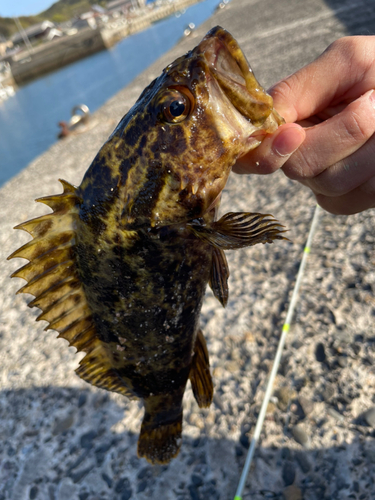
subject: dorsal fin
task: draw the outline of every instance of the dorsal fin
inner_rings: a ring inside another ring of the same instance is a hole
[[[108,346],[101,341],[97,335],[90,308],[87,302],[84,290],[79,278],[75,261],[74,249],[76,241],[75,233],[79,218],[79,210],[82,200],[77,194],[74,186],[65,181],[60,180],[64,190],[61,194],[40,198],[36,200],[49,206],[53,212],[20,224],[14,228],[26,231],[34,238],[11,254],[8,259],[21,257],[30,260],[28,263],[13,273],[11,277],[20,277],[28,282],[16,293],[30,293],[36,297],[29,303],[29,307],[38,307],[43,311],[36,320],[44,320],[49,323],[46,329],[54,329],[59,332],[59,336],[65,339],[79,351],[86,352],[86,356],[81,360],[79,367],[76,371],[79,376],[89,383],[105,389],[118,392],[134,399],[134,394],[119,376],[111,364],[108,354]]]

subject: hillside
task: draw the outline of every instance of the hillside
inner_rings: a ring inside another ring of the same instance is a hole
[[[26,28],[32,25],[43,21],[44,20],[49,20],[57,23],[66,21],[77,15],[89,10],[91,5],[98,5],[105,7],[107,2],[103,0],[59,0],[50,7],[37,15],[31,16],[23,16],[19,17],[21,23],[24,28]],[[10,38],[17,30],[15,23],[13,18],[3,17],[0,16],[0,34],[6,38]]]

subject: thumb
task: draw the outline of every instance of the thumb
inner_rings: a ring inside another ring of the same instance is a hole
[[[245,155],[238,159],[233,168],[234,172],[240,174],[270,174],[281,168],[298,147],[302,144],[306,136],[305,131],[302,127],[294,123],[288,123],[281,126],[272,135],[267,135],[259,146]]]

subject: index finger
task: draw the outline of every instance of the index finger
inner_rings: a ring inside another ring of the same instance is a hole
[[[355,99],[369,90],[375,87],[375,36],[353,36],[342,38],[334,42],[314,61],[290,76],[274,85],[269,91],[274,99],[274,106],[287,122],[293,122],[303,120],[320,112],[329,106],[333,106],[343,101]]]

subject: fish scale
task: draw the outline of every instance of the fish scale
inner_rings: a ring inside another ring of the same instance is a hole
[[[64,193],[36,200],[49,206],[54,212],[16,226],[32,234],[33,239],[10,256],[25,258],[31,261],[12,275],[28,282],[20,291],[36,296],[29,305],[43,310],[37,319],[49,322],[47,329],[54,329],[73,346],[86,353],[76,372],[84,380],[98,387],[143,400],[145,409],[138,445],[138,454],[152,463],[167,463],[178,454],[181,444],[182,422],[182,401],[188,379],[199,407],[209,407],[213,397],[213,383],[210,375],[208,350],[198,321],[207,283],[223,306],[227,304],[229,270],[224,251],[284,239],[282,226],[270,215],[247,212],[229,213],[216,220],[221,196],[235,160],[260,144],[265,134],[274,132],[283,121],[273,108],[272,99],[257,82],[235,38],[222,28],[216,27],[208,33],[198,46],[172,63],[149,85],[100,150],[87,171],[79,188],[61,180]]]

